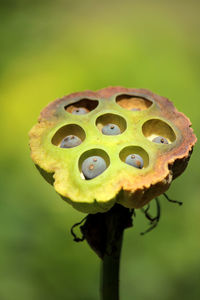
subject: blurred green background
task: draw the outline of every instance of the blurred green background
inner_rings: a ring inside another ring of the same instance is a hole
[[[0,113],[2,142],[0,155],[1,165],[0,236],[0,300],[56,300],[88,300],[99,299],[99,260],[85,242],[77,244],[73,241],[69,231],[71,226],[83,218],[84,214],[78,212],[59,198],[51,186],[44,181],[35,168],[29,156],[28,139],[28,131],[36,122],[40,111],[51,101],[66,94],[87,89],[95,90],[112,85],[121,85],[127,87],[146,88],[171,99],[179,110],[185,113],[192,120],[194,131],[198,134],[200,127],[199,119],[200,35],[199,1],[132,1],[48,0],[50,1],[0,0],[0,41],[1,47],[0,66],[1,108]],[[168,195],[185,203],[182,207],[168,203],[162,198],[162,216],[159,226],[154,231],[143,237],[138,234],[149,226],[139,211],[132,227],[125,232],[121,266],[121,300],[139,299],[147,300],[200,299],[200,182],[198,148],[197,144],[186,172],[172,184]]]

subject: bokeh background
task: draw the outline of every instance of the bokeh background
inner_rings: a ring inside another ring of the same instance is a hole
[[[0,234],[0,300],[7,300],[65,300],[90,300],[99,299],[99,260],[85,242],[76,245],[70,234],[70,227],[83,218],[84,214],[78,212],[59,198],[51,186],[42,179],[29,157],[28,132],[36,122],[40,111],[51,101],[66,94],[87,89],[95,90],[112,85],[121,85],[127,87],[147,88],[172,100],[178,109],[190,117],[197,136],[200,129],[199,117],[200,37],[200,1],[161,1],[145,0],[138,1],[42,0],[0,0],[0,38],[1,50],[0,61],[1,113],[0,120],[2,125],[0,155],[1,165]],[[125,232],[121,266],[121,300],[139,299],[147,300],[200,299],[200,200],[199,145],[197,144],[186,172],[173,183],[168,193],[170,197],[185,202],[182,207],[169,203],[161,197],[162,207],[162,216],[159,226],[152,232],[142,237],[138,234],[149,226],[142,213],[138,212],[133,227]]]

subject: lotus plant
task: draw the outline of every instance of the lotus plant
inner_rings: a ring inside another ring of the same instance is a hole
[[[96,92],[86,91],[72,94],[56,100],[43,109],[37,123],[30,132],[30,139],[31,157],[43,177],[51,184],[62,198],[76,209],[88,215],[80,228],[85,239],[102,260],[101,296],[103,300],[119,300],[119,262],[123,231],[132,225],[132,218],[136,209],[142,209],[146,216],[153,225],[148,231],[157,225],[160,215],[160,209],[158,197],[163,194],[171,201],[165,193],[169,188],[172,181],[184,171],[190,158],[196,138],[191,127],[190,120],[182,113],[177,111],[172,102],[145,89],[134,89],[119,87],[107,87]],[[157,216],[152,218],[148,211],[151,199],[156,199],[157,209]],[[76,241],[82,240],[75,237]]]

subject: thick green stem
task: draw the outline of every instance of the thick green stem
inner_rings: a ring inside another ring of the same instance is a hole
[[[123,238],[123,231],[121,235],[118,240],[117,242],[116,240],[116,248],[114,252],[110,255],[106,254],[102,260],[101,265],[101,277],[100,288],[101,300],[119,300],[119,277],[120,261],[120,257],[121,249]]]
[[[103,213],[92,214],[88,215],[84,224],[81,228],[84,237],[87,241],[90,246],[97,254],[102,260],[101,264],[101,273],[100,290],[101,300],[119,300],[119,278],[120,256],[122,244],[123,236],[123,231],[127,228],[132,227],[132,221],[133,209],[132,211],[116,203],[115,206],[107,212]]]

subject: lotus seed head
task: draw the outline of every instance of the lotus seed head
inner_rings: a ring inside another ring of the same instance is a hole
[[[96,177],[106,170],[107,167],[106,164],[105,160],[102,157],[98,156],[91,156],[84,160],[82,164],[82,172],[86,179],[91,179]]]
[[[110,123],[106,125],[102,128],[102,133],[105,135],[117,135],[121,133],[121,131],[118,125]]]
[[[74,135],[69,135],[67,136],[62,140],[60,144],[60,148],[72,148],[77,146],[81,144],[82,142],[80,138]]]
[[[116,203],[131,209],[138,209],[149,203],[152,199],[166,192],[172,181],[180,175],[186,168],[196,141],[189,119],[184,114],[177,111],[172,102],[165,98],[145,89],[127,89],[119,86],[102,89],[98,91],[88,91],[74,93],[58,99],[51,103],[42,110],[39,121],[32,129],[30,133],[30,140],[31,156],[35,164],[44,178],[53,185],[57,193],[76,209],[82,212],[92,214],[106,212]]]
[[[79,108],[74,108],[72,112],[72,114],[81,115],[89,113],[88,112],[86,108],[82,107],[77,107]]]
[[[131,154],[127,156],[125,162],[130,165],[136,168],[141,169],[143,168],[144,164],[143,158],[140,155],[136,154]]]
[[[151,141],[155,143],[168,144],[168,140],[165,138],[161,136],[158,136],[156,137]]]

